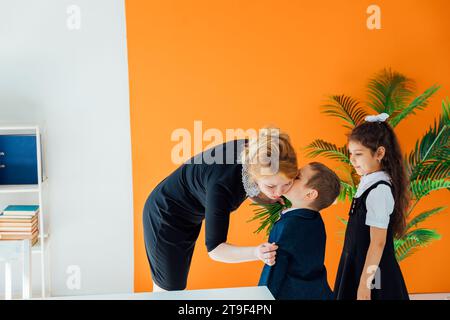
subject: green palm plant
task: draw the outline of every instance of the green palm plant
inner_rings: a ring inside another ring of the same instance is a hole
[[[394,240],[397,260],[401,261],[415,252],[419,249],[440,238],[440,234],[435,230],[416,227],[432,216],[445,210],[445,207],[438,207],[419,213],[415,213],[414,209],[419,202],[433,192],[438,190],[450,188],[450,144],[449,140],[450,130],[450,101],[446,98],[442,103],[442,113],[435,122],[416,143],[414,149],[405,158],[405,164],[410,180],[410,189],[412,196],[411,205],[407,214],[408,218],[407,230],[402,237]],[[360,102],[350,96],[342,95],[332,95],[326,104],[322,106],[322,111],[325,115],[338,118],[342,121],[345,128],[350,130],[362,122],[368,113],[366,109],[373,113],[386,113],[390,115],[388,121],[393,128],[410,116],[426,108],[431,97],[439,90],[439,86],[433,85],[422,93],[416,96],[416,86],[414,81],[401,74],[390,69],[384,69],[369,80],[367,87],[368,91],[368,99],[364,108]],[[317,138],[305,148],[309,157],[321,156],[338,162],[341,181],[341,192],[338,201],[352,200],[356,193],[359,177],[350,163],[347,145],[340,146]],[[256,233],[266,229],[268,234],[284,206],[280,204],[259,207],[252,220],[260,220],[261,224]],[[339,219],[346,225],[346,219]]]
[[[274,224],[279,218],[282,210],[287,208],[291,208],[292,204],[290,200],[283,196],[282,197],[284,201],[284,205],[279,202],[263,204],[265,203],[253,203],[250,205],[259,207],[254,210],[254,215],[248,222],[254,221],[256,220],[260,220],[260,225],[254,233],[258,233],[266,229],[266,235],[269,234]]]

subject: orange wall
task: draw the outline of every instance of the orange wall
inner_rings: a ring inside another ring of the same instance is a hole
[[[299,1],[261,0],[231,1],[219,0],[139,1],[127,0],[126,4],[130,83],[135,229],[135,291],[151,291],[152,284],[144,247],[141,218],[144,202],[153,187],[177,166],[170,161],[170,151],[175,143],[170,141],[171,132],[179,127],[193,130],[194,120],[202,120],[204,129],[217,128],[223,131],[227,128],[258,128],[267,124],[278,125],[290,134],[298,151],[301,164],[308,162],[301,148],[318,137],[340,144],[345,142],[344,132],[338,122],[321,114],[319,108],[327,94],[346,93],[364,100],[366,80],[382,68],[389,66],[417,80],[419,91],[437,82],[443,86],[427,110],[401,124],[398,131],[404,149],[408,151],[439,112],[441,99],[450,93],[450,0],[407,0]],[[450,209],[433,218],[422,226],[439,229],[444,237],[401,264],[410,292],[450,292]],[[256,285],[263,265],[259,262],[236,264],[213,263],[206,254],[203,231],[196,246],[187,289],[246,286]],[[341,203],[323,212],[328,236],[326,260],[330,284],[333,285],[342,244],[337,231],[343,229],[335,216],[346,216],[349,203]],[[258,224],[245,222],[253,215],[247,201],[232,215],[228,242],[240,245],[258,245],[265,236],[252,234]],[[381,6],[382,30],[369,31],[366,27],[366,8],[373,2]],[[442,191],[431,196],[418,209],[450,204],[447,191]]]

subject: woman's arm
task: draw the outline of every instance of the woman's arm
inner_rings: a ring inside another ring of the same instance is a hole
[[[387,230],[385,229],[374,227],[370,227],[370,236],[371,240],[368,251],[366,257],[365,264],[361,276],[358,290],[357,295],[357,300],[371,300],[371,284],[373,282],[368,280],[373,280],[373,277],[378,270],[378,268],[384,249],[386,241],[387,234]],[[380,275],[382,278],[382,270],[380,270]]]
[[[265,243],[258,246],[253,247],[253,246],[246,247],[242,246],[237,246],[226,243],[222,243],[213,250],[209,252],[209,256],[216,261],[228,263],[236,263],[261,260],[267,264],[271,266],[275,264],[276,251],[278,248],[277,244]]]

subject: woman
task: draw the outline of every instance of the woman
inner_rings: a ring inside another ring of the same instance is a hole
[[[150,264],[154,287],[154,291],[179,290],[185,289],[195,243],[198,237],[203,220],[205,219],[205,237],[208,254],[213,260],[230,263],[260,260],[271,266],[275,263],[275,252],[278,247],[274,244],[264,243],[256,247],[245,247],[232,245],[226,242],[229,224],[229,214],[240,206],[248,196],[255,202],[270,202],[279,201],[282,194],[289,190],[298,171],[296,155],[288,136],[275,129],[262,129],[256,140],[233,140],[207,150],[197,155],[182,165],[156,186],[145,203],[143,214],[144,237],[147,255]]]

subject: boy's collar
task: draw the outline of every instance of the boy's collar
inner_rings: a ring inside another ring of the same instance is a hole
[[[282,219],[287,216],[298,216],[303,218],[310,219],[314,218],[319,212],[315,210],[304,208],[289,208],[282,212],[280,216],[280,219]]]

